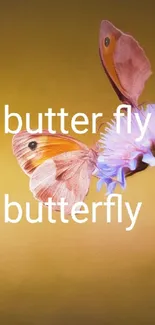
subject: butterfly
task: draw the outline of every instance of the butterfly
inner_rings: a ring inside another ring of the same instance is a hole
[[[99,52],[101,61],[104,69],[111,83],[113,88],[121,101],[134,107],[138,107],[138,100],[144,88],[145,83],[152,74],[151,67],[150,63],[144,51],[140,46],[138,42],[130,35],[124,33],[113,25],[112,23],[106,20],[103,20],[100,25],[99,38]]]
[[[53,206],[53,210],[60,211],[60,206],[58,203],[62,197],[69,204],[65,206],[65,214],[67,215],[71,214],[72,206],[78,202],[83,202],[89,190],[91,177],[96,167],[97,158],[98,154],[96,144],[93,148],[89,148],[83,143],[70,136],[66,136],[62,134],[57,134],[53,135],[45,130],[40,134],[31,134],[26,131],[21,131],[17,134],[13,136],[12,144],[13,152],[22,170],[29,176],[30,180],[29,186],[31,191],[36,199],[46,204],[49,198],[52,198],[52,202],[55,202],[55,206]]]

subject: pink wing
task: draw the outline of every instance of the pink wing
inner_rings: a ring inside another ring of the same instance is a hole
[[[152,73],[150,63],[144,51],[137,41],[130,35],[124,33],[113,25],[110,21],[103,20],[100,27],[99,44],[100,54],[103,65],[112,85],[118,96],[122,102],[130,102],[133,106],[137,105],[138,99],[142,92],[144,87],[145,83]],[[109,51],[108,53],[106,49],[106,54],[103,53],[103,42],[108,36],[109,40],[110,38]],[[117,76],[121,85],[122,86],[118,85],[117,81],[114,77],[115,72]],[[109,56],[109,62],[105,63],[105,58],[107,59]],[[116,70],[114,72],[112,67]]]
[[[30,179],[30,189],[33,193],[35,198],[44,203],[48,202],[48,198],[52,198],[52,201],[57,205],[53,206],[53,210],[60,211],[60,207],[57,203],[63,198],[69,204],[65,208],[65,214],[67,215],[71,213],[72,207],[76,202],[82,202],[87,194],[89,189],[90,181],[93,171],[95,170],[97,157],[95,151],[91,150],[72,151],[72,152],[63,153],[57,156],[47,160],[34,171]]]
[[[150,63],[145,54],[144,50],[140,46],[138,42],[131,36],[126,34],[126,35],[122,33],[121,37],[117,41],[116,48],[114,52],[114,62],[116,71],[120,81],[126,93],[126,97],[132,100],[136,105],[138,100],[138,99],[144,89],[145,83],[152,73]]]

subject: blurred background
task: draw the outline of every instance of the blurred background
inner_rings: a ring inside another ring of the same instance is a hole
[[[4,224],[4,194],[8,193],[11,201],[18,201],[24,209],[25,201],[31,202],[31,214],[34,219],[37,215],[37,204],[29,190],[29,181],[18,165],[11,149],[12,135],[4,135],[4,105],[8,103],[11,112],[18,112],[25,121],[26,112],[32,112],[32,128],[37,127],[37,112],[45,113],[50,106],[56,113],[62,106],[71,116],[78,112],[84,112],[90,117],[93,112],[103,112],[105,122],[110,119],[119,102],[101,66],[98,51],[99,26],[102,19],[107,19],[125,32],[131,33],[140,42],[151,62],[152,70],[155,71],[155,35],[154,20],[155,2],[150,0],[139,2],[132,0],[58,1],[44,0],[2,0],[0,7],[0,34],[1,38],[0,69],[1,145],[0,230],[0,323],[4,325],[85,325],[125,325],[155,325],[155,233],[154,188],[155,169],[149,168],[127,180],[127,188],[123,193],[123,201],[129,201],[134,211],[137,202],[142,201],[142,207],[134,229],[126,233],[125,228],[130,224],[127,212],[123,209],[123,224],[117,224],[117,210],[113,207],[113,220],[111,224],[106,224],[105,208],[98,208],[96,225],[91,223],[91,210],[87,224],[75,224],[73,220],[66,224],[60,223],[59,214],[55,214],[58,223],[52,225],[48,223],[46,208],[44,212],[44,223],[31,225],[27,223],[24,217],[18,225]],[[91,202],[105,200],[105,189],[98,193],[96,191],[96,179],[92,179],[90,190],[85,201],[91,209]],[[140,101],[155,102],[155,78],[154,73],[147,83]],[[86,144],[91,145],[100,137],[89,132],[84,136],[77,135],[78,140],[84,140]],[[54,125],[59,132],[59,119]],[[48,127],[45,119],[44,127]],[[13,119],[12,127],[16,125]],[[70,130],[70,135],[76,135]]]

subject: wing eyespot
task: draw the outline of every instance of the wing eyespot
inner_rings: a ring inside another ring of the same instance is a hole
[[[37,142],[35,141],[31,141],[32,142],[29,142],[28,146],[33,152],[37,147]]]
[[[111,38],[107,37],[104,39],[104,43],[105,47],[108,47],[110,44],[110,39]]]

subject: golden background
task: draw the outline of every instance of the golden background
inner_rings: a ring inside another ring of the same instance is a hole
[[[37,113],[44,112],[51,106],[56,113],[62,106],[71,116],[77,112],[86,112],[90,118],[92,112],[103,112],[106,120],[110,119],[119,102],[101,66],[98,51],[99,26],[102,19],[109,19],[119,28],[132,34],[144,48],[151,62],[152,70],[155,71],[155,38],[154,17],[155,1],[116,0],[74,1],[6,0],[0,2],[0,66],[1,152],[0,241],[0,324],[5,325],[77,325],[81,324],[100,325],[151,325],[155,324],[155,228],[154,201],[154,182],[155,170],[150,168],[128,179],[127,188],[123,195],[123,201],[129,201],[134,209],[138,201],[143,201],[141,210],[134,229],[126,233],[125,228],[130,224],[127,212],[123,209],[123,223],[118,225],[116,210],[114,207],[113,222],[107,226],[104,208],[98,208],[96,225],[91,223],[91,219],[85,224],[79,225],[71,221],[68,225],[61,224],[57,215],[58,222],[54,225],[49,224],[45,215],[43,224],[29,225],[24,218],[18,225],[4,224],[4,194],[8,192],[11,201],[17,201],[24,207],[25,200],[31,202],[31,213],[34,218],[37,214],[37,204],[28,188],[29,178],[22,172],[13,155],[11,147],[12,135],[4,135],[4,105],[8,103],[11,112],[17,111],[24,119],[26,112],[32,112],[32,127],[37,127]],[[153,74],[144,90],[141,101],[155,102],[155,77]],[[105,188],[100,193],[96,193],[96,180],[92,179],[89,195],[85,201],[91,209],[91,201],[104,201]],[[90,133],[83,136],[76,136],[90,145],[98,138]],[[58,120],[55,126],[59,131]]]

